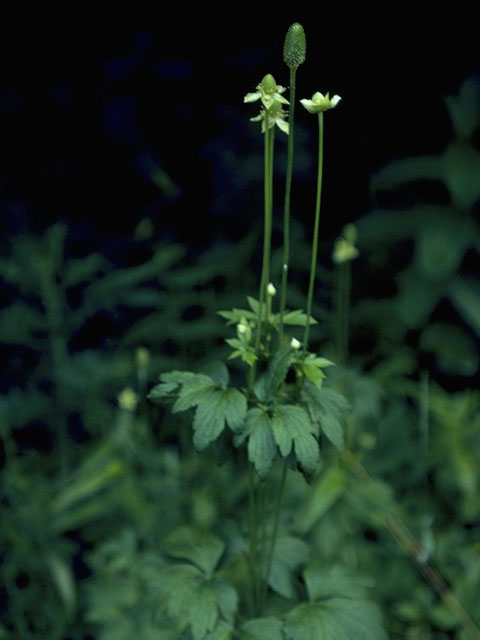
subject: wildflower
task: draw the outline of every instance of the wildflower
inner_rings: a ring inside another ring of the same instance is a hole
[[[359,250],[354,246],[357,238],[357,232],[355,226],[352,224],[347,224],[344,228],[340,237],[335,242],[332,258],[335,263],[339,264],[345,262],[351,261],[359,255]]]
[[[301,103],[309,113],[318,113],[334,108],[338,104],[342,97],[335,95],[331,98],[328,92],[324,95],[319,92],[313,93],[312,100],[304,99],[300,100]]]
[[[301,344],[301,342],[295,338],[293,337],[291,340],[290,345],[293,349],[297,350],[300,348]]]
[[[271,74],[267,74],[257,86],[257,92],[249,93],[244,97],[244,102],[254,102],[260,99],[265,109],[270,109],[275,102],[285,104],[290,104],[281,94],[287,90],[281,86],[276,84],[275,80]]]
[[[268,128],[270,129],[277,125],[280,129],[282,131],[288,135],[289,131],[289,125],[286,120],[287,112],[282,109],[281,104],[276,101],[275,100],[269,109],[262,109],[259,115],[249,119],[252,121],[262,121],[262,133],[264,133],[266,129],[265,123],[268,117]]]

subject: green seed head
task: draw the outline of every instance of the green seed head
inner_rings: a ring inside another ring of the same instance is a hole
[[[286,35],[284,43],[283,55],[285,63],[291,68],[296,68],[305,61],[306,53],[306,41],[304,29],[299,23],[294,23],[289,28]]]

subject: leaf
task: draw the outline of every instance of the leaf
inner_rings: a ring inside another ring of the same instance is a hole
[[[202,374],[196,374],[189,372],[174,371],[161,375],[161,384],[153,388],[149,395],[150,399],[157,401],[178,395],[172,409],[173,414],[196,407],[193,424],[194,434],[193,441],[197,450],[202,450],[219,437],[225,426],[225,422],[234,431],[238,431],[243,424],[247,409],[247,403],[245,395],[236,389],[230,389],[218,383],[209,376]],[[221,371],[217,370],[216,376],[225,379],[228,372],[224,369]]]
[[[224,542],[215,535],[197,530],[192,527],[186,526],[181,526],[170,533],[165,540],[167,553],[172,556],[178,558],[186,559],[190,561],[207,574],[213,573],[224,550],[225,546]]]
[[[206,634],[214,629],[218,618],[218,606],[215,589],[212,581],[205,579],[196,567],[192,565],[176,564],[168,567],[160,572],[159,576],[161,600],[169,616],[175,621],[180,623],[180,630],[190,626],[194,640],[203,640]]]
[[[242,624],[240,632],[240,640],[283,640],[282,630],[283,624],[281,620],[271,617],[266,617],[264,618],[252,619]]]
[[[286,640],[387,640],[387,636],[383,628],[380,611],[374,604],[364,599],[364,586],[335,568],[330,571],[323,571],[313,568],[309,568],[304,571],[304,577],[310,602],[296,606],[286,615],[284,631]]]
[[[260,309],[260,305],[259,301],[254,298],[250,296],[247,296],[247,299],[248,303],[257,318],[259,315]]]
[[[233,431],[238,430],[243,424],[247,409],[247,404],[245,396],[239,391],[235,389],[217,389],[205,394],[199,402],[196,410],[193,424],[194,434],[193,440],[196,449],[201,450],[205,448],[212,442],[217,439],[224,429],[226,421]]]
[[[295,453],[300,464],[307,473],[313,473],[319,460],[319,450],[318,443],[314,435],[316,432],[315,428],[305,410],[300,407],[292,405],[279,405],[274,411],[272,422],[274,436],[277,444],[283,457],[288,456],[292,448],[293,443],[295,447]]]
[[[233,624],[234,619],[238,606],[238,595],[236,590],[232,584],[221,578],[216,578],[213,582],[215,588],[217,601],[220,613],[226,621]]]
[[[254,393],[261,402],[271,402],[275,397],[278,389],[285,379],[286,375],[295,355],[295,351],[290,345],[279,349],[275,354],[269,364],[265,373],[258,378],[254,386]]]
[[[340,394],[331,389],[319,388],[308,380],[304,386],[304,393],[307,404],[312,420],[318,422],[323,433],[338,450],[344,449],[344,432],[342,424],[344,415],[348,408],[348,401]]]
[[[284,314],[283,321],[286,325],[306,326],[308,315],[299,309],[292,311],[288,311]],[[310,325],[318,324],[314,318],[310,316]]]
[[[253,322],[257,322],[257,314],[249,310],[243,309],[234,308],[231,310],[219,311],[218,314],[222,317],[228,320],[227,325],[237,324],[241,322],[242,318],[249,321]]]
[[[259,408],[252,408],[247,413],[245,435],[248,435],[248,453],[249,461],[254,464],[256,470],[262,478],[266,477],[276,456],[276,447],[273,435],[271,422],[267,412]]]
[[[459,278],[455,278],[450,284],[448,292],[453,303],[464,318],[474,330],[477,336],[480,336],[480,287],[477,281],[471,280],[467,280]]]
[[[285,598],[294,599],[297,595],[295,587],[295,577],[292,573],[296,570],[303,564],[307,562],[309,555],[309,545],[300,539],[292,536],[282,536],[277,539],[275,546],[269,582],[270,587]]]

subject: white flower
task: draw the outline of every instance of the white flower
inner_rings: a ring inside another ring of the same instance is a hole
[[[295,338],[293,337],[291,340],[290,344],[291,348],[298,350],[301,346],[301,342]]]
[[[289,125],[286,119],[288,114],[282,109],[280,104],[276,101],[274,101],[270,109],[262,109],[259,115],[249,119],[252,121],[262,121],[262,132],[264,133],[266,129],[265,123],[266,123],[268,117],[268,128],[270,129],[277,125],[280,129],[282,131],[288,135],[289,131]]]
[[[244,103],[260,100],[266,109],[270,109],[275,102],[286,104],[290,103],[281,94],[287,89],[277,84],[271,74],[267,74],[262,80],[261,82],[257,87],[257,92],[249,93],[244,97]]]
[[[311,100],[305,99],[300,100],[301,104],[305,107],[305,109],[311,113],[319,113],[335,107],[341,99],[341,97],[335,94],[331,99],[328,92],[324,96],[321,92],[317,92],[313,95]]]
[[[359,252],[355,245],[357,238],[357,232],[355,226],[352,224],[347,224],[344,228],[340,237],[335,242],[332,258],[334,262],[338,264],[352,260],[358,256]]]

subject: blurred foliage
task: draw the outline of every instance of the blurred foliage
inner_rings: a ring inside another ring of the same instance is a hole
[[[242,582],[242,527],[247,519],[248,486],[239,477],[234,461],[219,468],[212,454],[195,455],[188,422],[146,403],[145,393],[161,371],[177,368],[201,368],[227,353],[225,338],[231,337],[217,311],[244,305],[246,294],[256,292],[256,232],[235,245],[213,243],[208,251],[196,256],[179,244],[157,244],[145,258],[117,268],[101,254],[77,255],[71,241],[76,229],[58,223],[41,235],[25,234],[11,238],[0,260],[3,304],[0,326],[4,362],[0,406],[0,639],[88,640],[230,638],[228,618],[235,607],[225,581]],[[452,122],[452,140],[440,156],[394,160],[375,175],[371,187],[379,206],[357,222],[360,256],[354,264],[350,356],[345,366],[328,372],[329,383],[347,394],[352,408],[346,437],[351,456],[324,452],[320,470],[308,486],[298,472],[289,472],[282,527],[291,533],[283,537],[273,564],[274,615],[287,612],[290,634],[299,632],[302,611],[291,608],[297,592],[307,584],[313,598],[321,597],[316,580],[343,584],[335,565],[358,578],[358,594],[369,588],[371,598],[382,606],[390,638],[446,639],[475,637],[461,611],[468,611],[477,627],[480,582],[480,408],[479,378],[480,298],[478,279],[480,172],[480,86],[473,77],[445,102]],[[312,338],[333,352],[335,316],[329,309],[329,297],[336,280],[326,268],[321,273]],[[299,273],[288,296],[293,308],[302,306],[309,257],[301,229],[293,228],[293,271]],[[242,624],[244,638],[282,638],[273,621],[266,619]],[[206,570],[215,575],[215,601],[206,592],[195,605],[196,584]],[[191,626],[172,630],[167,613],[179,601]],[[183,571],[195,576],[183,589],[172,569],[172,558],[182,558]],[[299,536],[306,540],[319,567],[301,575],[306,558]],[[435,567],[454,594],[440,594],[426,567]],[[215,636],[203,634],[207,615],[223,612]],[[274,269],[279,273],[281,255],[274,255]]]

